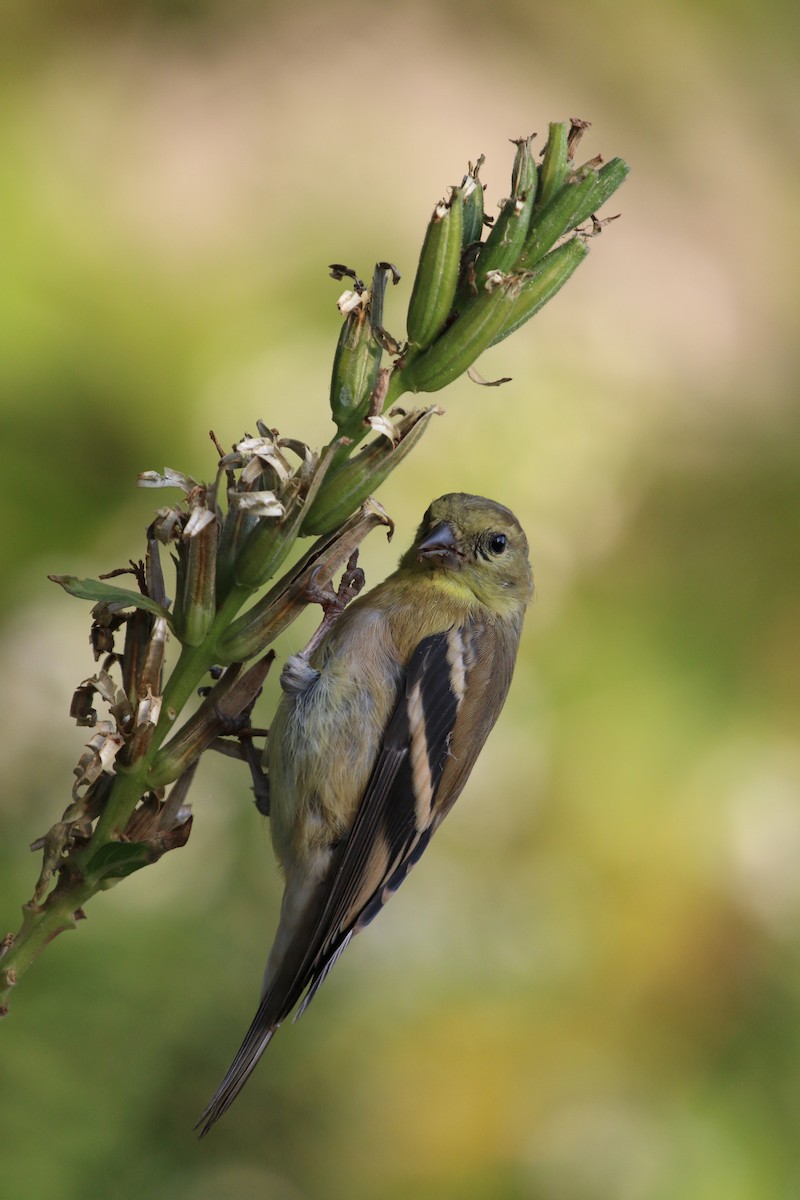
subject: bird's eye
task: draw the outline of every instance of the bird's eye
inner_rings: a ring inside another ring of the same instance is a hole
[[[503,553],[506,547],[507,543],[506,535],[499,533],[495,533],[490,536],[488,544],[488,548],[493,555],[499,555]]]

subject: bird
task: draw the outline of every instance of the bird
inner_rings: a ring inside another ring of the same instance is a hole
[[[354,936],[375,917],[421,857],[432,836],[457,799],[502,708],[511,682],[525,613],[534,591],[526,537],[515,514],[496,501],[464,493],[451,493],[432,501],[396,572],[349,604],[311,653],[290,656],[280,677],[283,693],[267,737],[270,837],[285,883],[276,935],[268,958],[258,1009],[232,1064],[195,1127],[203,1138],[236,1098],[281,1023],[298,1007],[298,1019]]]

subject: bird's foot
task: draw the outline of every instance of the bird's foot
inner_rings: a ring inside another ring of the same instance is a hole
[[[339,618],[347,606],[363,589],[365,582],[364,572],[358,565],[358,548],[350,557],[341,578],[338,589],[334,590],[331,580],[326,584],[319,579],[315,570],[312,574],[304,596],[308,603],[318,603],[323,609],[323,619],[307,645],[299,656],[307,660]]]

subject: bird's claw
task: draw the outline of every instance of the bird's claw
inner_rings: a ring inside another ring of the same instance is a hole
[[[303,596],[307,602],[319,604],[323,611],[323,619],[307,645],[301,653],[301,657],[307,660],[339,618],[347,606],[363,589],[365,582],[364,572],[358,565],[358,548],[350,557],[341,578],[338,589],[334,590],[332,580],[325,584],[320,581],[319,569],[312,572]]]

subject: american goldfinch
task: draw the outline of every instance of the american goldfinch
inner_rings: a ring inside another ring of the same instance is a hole
[[[391,577],[349,605],[308,659],[299,654],[289,659],[280,678],[284,692],[268,737],[271,838],[286,881],[278,927],[265,972],[259,1007],[234,1061],[198,1123],[202,1137],[232,1103],[276,1031],[302,997],[301,1014],[354,935],[370,922],[402,883],[461,792],[480,751],[501,710],[511,681],[525,611],[533,591],[526,538],[513,512],[494,501],[457,492],[435,500],[427,510],[414,541]]]

